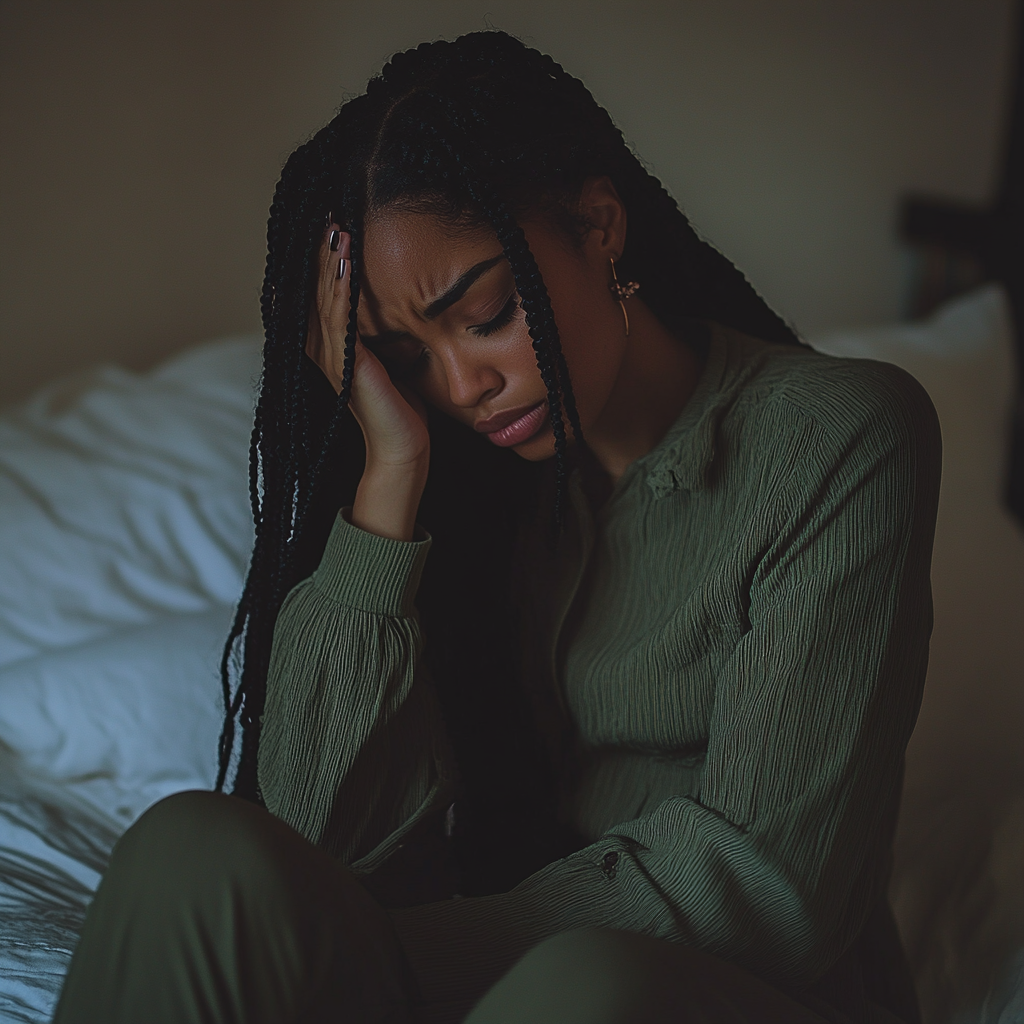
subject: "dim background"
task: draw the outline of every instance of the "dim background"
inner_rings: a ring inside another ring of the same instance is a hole
[[[1011,48],[1011,0],[701,0],[573,3],[554,0],[292,0],[288,2],[31,2],[0,4],[0,405],[20,397],[49,377],[105,359],[142,369],[177,350],[224,333],[257,329],[268,203],[283,160],[400,48],[494,25],[546,51],[587,84],[702,232],[744,270],[763,295],[804,334],[894,320],[901,312],[908,273],[894,229],[898,198],[908,189],[966,201],[986,201],[994,185]]]
[[[424,41],[494,26],[544,50],[586,83],[705,236],[737,263],[767,300],[805,336],[894,322],[907,304],[911,262],[895,232],[899,200],[909,192],[980,204],[991,200],[1000,164],[1013,35],[1013,0],[701,0],[568,3],[555,0],[351,0],[110,2],[0,2],[0,406],[17,400],[48,379],[104,361],[144,370],[180,349],[227,334],[257,331],[268,205],[283,161],[396,51]],[[940,849],[978,793],[1020,792],[1020,610],[1024,605],[1024,536],[988,495],[967,487],[946,505],[932,569],[937,613],[925,708],[911,747],[898,851]],[[985,468],[1006,457],[991,447],[966,460]],[[958,791],[947,821],[930,810]],[[942,387],[957,388],[956,368]]]

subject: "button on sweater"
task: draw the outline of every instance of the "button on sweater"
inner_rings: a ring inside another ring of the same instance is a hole
[[[532,658],[525,685],[554,744],[571,737],[561,755],[560,814],[590,844],[533,874],[507,893],[441,901],[391,911],[418,975],[450,986],[452,973],[493,970],[553,933],[580,926],[616,927],[692,944],[857,1019],[879,995],[867,963],[893,936],[884,903],[906,746],[916,719],[925,675],[931,620],[929,566],[941,468],[937,418],[926,393],[907,373],[885,363],[832,358],[801,347],[775,346],[713,324],[710,348],[695,392],[658,446],[631,465],[599,508],[587,500],[578,472],[570,479],[570,515],[558,558],[537,566]],[[385,868],[420,821],[449,807],[456,773],[433,685],[422,669],[416,594],[431,538],[402,543],[359,531],[339,515],[318,570],[291,591],[277,619],[262,733],[258,776],[268,808],[367,878]]]

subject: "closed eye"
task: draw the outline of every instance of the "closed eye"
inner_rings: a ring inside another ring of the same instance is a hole
[[[468,331],[479,337],[487,337],[507,326],[515,317],[519,304],[517,297],[514,292],[500,312],[493,318],[484,324],[472,326]]]

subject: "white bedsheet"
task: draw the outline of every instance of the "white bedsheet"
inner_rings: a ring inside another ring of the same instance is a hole
[[[48,386],[22,407],[0,417],[0,1021],[48,1021],[84,913],[110,848],[122,830],[156,800],[178,790],[210,787],[214,781],[216,741],[221,721],[218,663],[250,554],[253,534],[248,500],[247,467],[255,381],[259,371],[259,339],[229,338],[186,353],[146,375],[108,367]]]
[[[49,1018],[81,921],[113,841],[145,808],[171,791],[212,785],[220,717],[218,661],[253,541],[247,494],[247,453],[260,344],[253,338],[232,338],[199,347],[144,375],[108,367],[46,388],[21,408],[0,418],[0,1022],[42,1022]],[[923,825],[903,840],[894,893],[931,999],[929,1024],[953,1024],[929,970],[946,955],[952,972],[978,969],[948,959],[948,948],[928,935],[947,935],[951,919],[973,911],[972,935],[998,936],[984,949],[991,962],[991,985],[954,1017],[958,1024],[1018,1024],[1024,1020],[1024,948],[1004,919],[1015,910],[1014,868],[1024,851],[1024,828],[1015,825],[1013,800],[1000,805],[1002,817],[979,836],[984,853],[971,859],[951,838],[960,811],[947,812],[922,797],[912,806]],[[1007,395],[1008,325],[1001,293],[984,289],[949,306],[928,324],[832,334],[819,345],[837,354],[883,358],[909,366],[932,392],[944,424],[947,487],[983,491],[985,529],[1007,529],[994,482],[1002,442],[999,386]],[[972,430],[985,430],[992,452],[981,484],[971,461]],[[958,497],[944,492],[939,535],[950,544],[958,526]],[[944,838],[945,861],[932,855],[938,833]],[[985,587],[963,578],[972,601]]]
[[[94,811],[83,813],[58,792],[26,791],[7,776],[0,791],[0,997],[0,1021],[32,1024],[49,1020],[91,897],[100,879],[109,852],[121,828]]]

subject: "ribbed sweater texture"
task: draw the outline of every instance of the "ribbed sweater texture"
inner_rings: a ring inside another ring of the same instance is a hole
[[[796,346],[775,346],[713,324],[710,348],[695,392],[658,446],[631,465],[596,511],[573,474],[568,527],[557,556],[535,570],[535,656],[525,685],[574,736],[559,794],[561,814],[591,845],[538,871],[507,893],[442,901],[390,911],[419,976],[450,992],[453,976],[508,967],[533,944],[566,928],[618,927],[695,945],[791,991],[812,991],[856,1020],[864,999],[854,951],[884,904],[906,747],[920,706],[932,619],[929,572],[941,463],[938,421],[926,393],[910,375],[886,363],[833,358]],[[268,808],[358,872],[371,875],[395,855],[417,823],[449,805],[456,773],[432,682],[419,665],[423,646],[414,602],[431,539],[402,543],[360,531],[339,514],[318,570],[289,594],[276,625],[260,751],[259,780]]]

